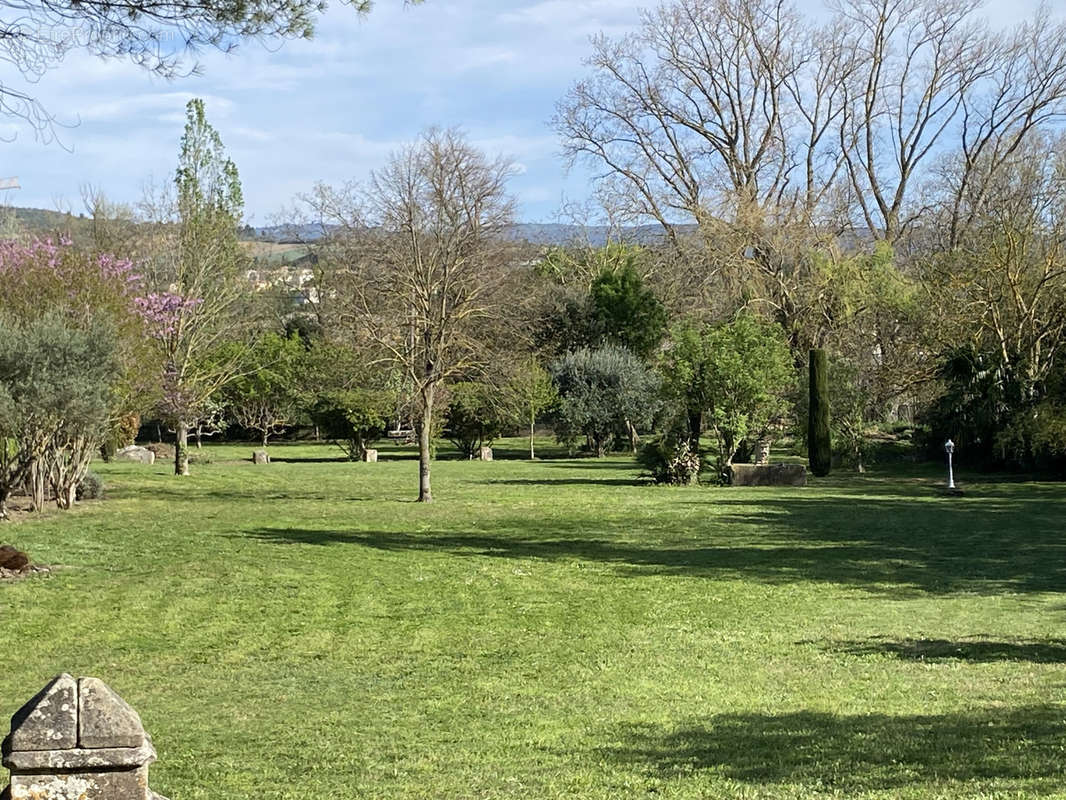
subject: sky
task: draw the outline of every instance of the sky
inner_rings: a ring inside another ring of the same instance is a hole
[[[27,89],[59,120],[58,142],[41,142],[27,125],[0,116],[0,177],[18,176],[22,189],[7,191],[0,200],[11,205],[81,212],[83,187],[91,186],[118,202],[136,203],[146,184],[170,181],[175,168],[187,100],[199,96],[240,172],[246,201],[246,218],[252,225],[268,225],[285,216],[295,197],[320,181],[333,184],[364,178],[400,146],[430,126],[459,126],[478,147],[513,158],[519,170],[510,187],[518,199],[518,219],[527,222],[558,222],[563,205],[586,200],[592,175],[584,167],[568,171],[560,155],[560,142],[549,124],[556,103],[583,74],[591,34],[620,35],[638,26],[640,5],[622,0],[428,0],[422,5],[406,6],[399,0],[377,0],[372,13],[362,18],[338,2],[319,19],[315,39],[268,46],[249,41],[230,54],[203,52],[197,56],[202,74],[166,81],[121,60],[102,60],[77,51]],[[995,25],[1008,24],[1031,13],[1040,0],[987,0],[984,11]],[[5,85],[21,86],[5,62],[0,77]],[[820,0],[798,0],[800,6],[814,13]]]

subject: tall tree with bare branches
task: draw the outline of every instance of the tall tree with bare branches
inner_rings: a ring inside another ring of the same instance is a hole
[[[513,201],[505,188],[514,166],[504,157],[490,158],[471,145],[458,130],[431,130],[424,134],[417,142],[395,153],[385,166],[374,173],[356,214],[343,229],[358,245],[348,247],[343,291],[347,299],[344,316],[358,338],[369,344],[379,359],[403,371],[412,397],[419,448],[419,502],[431,502],[431,446],[442,384],[477,368],[489,321],[498,313],[495,292],[506,274],[511,246],[500,236],[513,217]]]

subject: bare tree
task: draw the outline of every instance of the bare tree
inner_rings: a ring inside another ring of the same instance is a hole
[[[480,351],[488,334],[487,324],[497,313],[495,292],[505,276],[511,247],[500,235],[513,218],[513,202],[505,188],[514,166],[505,157],[489,158],[475,148],[456,130],[433,130],[426,132],[418,142],[396,153],[380,171],[375,172],[357,213],[349,216],[345,231],[349,239],[346,269],[346,317],[357,337],[372,345],[379,358],[404,372],[414,402],[419,449],[419,502],[431,502],[431,444],[440,392],[445,381],[477,369]]]
[[[632,216],[659,222],[676,243],[679,223],[692,223],[719,239],[723,226],[741,229],[748,250],[766,226],[796,225],[857,228],[873,238],[895,243],[934,206],[924,190],[954,152],[960,154],[951,172],[950,239],[954,245],[994,174],[1035,129],[1066,114],[1066,24],[1053,22],[1046,10],[1008,32],[991,32],[980,13],[981,0],[827,0],[831,13],[824,25],[805,21],[788,0],[674,0],[645,15],[639,32],[617,39],[600,36],[592,41],[591,76],[577,83],[559,105],[554,122],[569,157],[604,168],[598,184],[610,205],[628,209]]]
[[[1015,403],[1025,404],[1039,398],[1042,388],[1066,349],[1066,180],[1066,135],[1035,137],[1004,161],[995,182],[984,190],[990,200],[974,215],[967,237],[948,256],[931,260],[925,282],[930,289],[929,299],[940,319],[941,345],[945,350],[967,344],[994,355],[1004,385],[1016,387]]]

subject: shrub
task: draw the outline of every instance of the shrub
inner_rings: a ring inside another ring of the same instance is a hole
[[[564,442],[572,442],[582,435],[586,437],[590,446],[598,456],[603,456],[610,447],[617,432],[628,427],[636,429],[650,424],[658,407],[659,378],[636,356],[624,348],[608,346],[595,350],[582,349],[564,356],[553,363],[551,371],[559,396],[554,416],[557,436]]]
[[[451,386],[451,399],[445,413],[445,435],[464,456],[472,460],[483,446],[490,446],[501,433],[507,423],[506,412],[501,402],[499,389],[488,384],[473,382],[460,382]]]
[[[638,454],[638,461],[648,472],[657,484],[676,485],[692,485],[697,481],[701,465],[699,454],[691,449],[688,442],[682,439],[672,442],[668,440],[650,442],[642,446]]]
[[[101,499],[103,495],[104,485],[100,476],[91,471],[87,471],[81,479],[76,488],[76,501]]]

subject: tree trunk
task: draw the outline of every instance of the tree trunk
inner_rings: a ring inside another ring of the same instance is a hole
[[[195,444],[197,449],[200,450],[202,449],[202,424],[198,423],[195,430]]]
[[[627,419],[625,423],[630,441],[632,455],[637,454],[640,437],[634,425]]]
[[[808,454],[809,468],[815,476],[824,477],[830,474],[831,466],[830,399],[829,394],[827,357],[824,349],[811,349],[809,356],[809,408],[808,431]]]
[[[261,445],[264,450],[267,448],[269,432],[265,430],[262,432]]]
[[[699,453],[700,442],[700,438],[702,431],[702,419],[703,415],[701,410],[689,410],[688,414],[689,442],[690,450],[695,453]]]
[[[530,427],[530,435],[529,439],[530,449],[530,460],[535,460],[534,444],[534,440],[535,420],[531,418]]]
[[[435,387],[431,385],[422,390],[422,398],[421,419],[419,429],[419,491],[418,502],[427,503],[432,502],[431,481],[431,434],[433,405],[435,397]]]
[[[30,496],[31,508],[34,512],[39,512],[43,510],[45,501],[45,492],[46,476],[41,461],[35,458],[31,463],[28,473],[27,486],[28,492]]]
[[[56,504],[60,509],[67,510],[73,508],[76,500],[76,492],[77,488],[76,483],[71,483],[65,486],[56,493]]]
[[[188,444],[188,437],[189,427],[187,421],[179,420],[175,427],[175,475],[182,476],[189,476]]]

